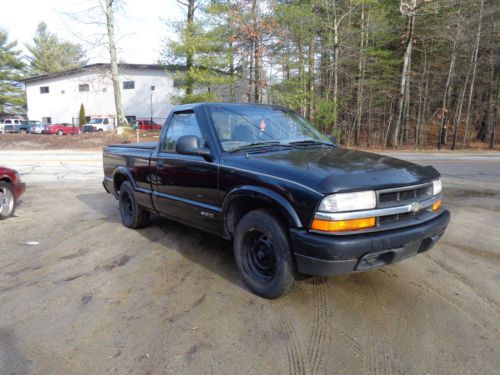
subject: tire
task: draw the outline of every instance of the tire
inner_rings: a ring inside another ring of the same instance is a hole
[[[135,198],[134,193],[132,186],[129,181],[126,181],[121,184],[119,194],[119,207],[123,225],[129,228],[136,229],[146,227],[149,223],[149,212],[137,203]]]
[[[27,134],[28,133],[26,129],[21,129],[20,132],[22,134]]]
[[[240,221],[236,229],[234,239],[234,256],[237,267],[244,281],[251,291],[264,298],[273,299],[285,295],[292,287],[295,281],[296,269],[294,259],[291,252],[287,233],[281,222],[267,210],[255,210],[245,215]]]
[[[64,131],[63,130],[59,130],[57,133],[57,135],[62,136],[64,135]]]
[[[16,200],[11,186],[8,182],[0,181],[0,220],[3,220],[13,216],[15,212],[16,206]]]

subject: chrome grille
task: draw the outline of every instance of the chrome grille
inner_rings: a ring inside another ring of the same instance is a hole
[[[382,190],[377,192],[378,200],[377,204],[377,208],[384,208],[398,206],[406,204],[417,201],[423,201],[432,197],[432,183],[428,184],[410,187]]]
[[[428,199],[432,198],[432,183],[429,183],[421,185],[397,188],[377,191],[377,208],[383,208],[394,207],[413,203],[414,202],[422,202]],[[377,218],[377,226],[386,228],[400,226],[411,225],[427,218],[433,213],[431,208],[426,209],[422,209],[416,212],[408,212],[391,215],[381,216]]]

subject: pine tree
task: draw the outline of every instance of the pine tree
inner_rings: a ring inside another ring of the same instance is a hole
[[[221,30],[213,24],[216,17],[209,19],[209,8],[201,1],[188,0],[187,2],[177,1],[187,7],[187,16],[186,21],[173,23],[171,26],[178,35],[178,40],[170,40],[165,47],[162,56],[162,63],[180,65],[184,67],[184,72],[177,73],[176,86],[184,91],[184,95],[175,96],[171,98],[178,103],[188,103],[206,101],[220,101],[221,98],[216,89],[222,85],[230,85],[232,77],[228,73],[229,57],[226,53],[227,43],[227,38],[221,37]]]
[[[23,75],[24,65],[20,58],[21,51],[15,49],[17,45],[17,42],[8,42],[8,33],[0,29],[0,114],[5,113],[17,113],[22,111],[25,104],[25,98],[24,91],[19,82]]]
[[[31,74],[48,74],[57,72],[81,66],[86,63],[85,54],[82,48],[79,44],[75,44],[68,42],[59,40],[56,34],[50,33],[45,23],[41,22],[37,28],[36,34],[31,45],[27,44],[26,47],[30,54],[27,58],[29,62],[29,69]]]
[[[80,107],[79,114],[79,126],[81,127],[86,124],[87,120],[86,122],[85,109],[83,104],[82,102]]]

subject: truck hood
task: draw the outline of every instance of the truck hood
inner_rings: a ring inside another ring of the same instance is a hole
[[[428,182],[440,176],[438,171],[430,166],[422,166],[402,160],[387,156],[341,148],[317,147],[300,148],[258,153],[238,154],[232,154],[223,158],[222,163],[227,167],[232,167],[256,172],[292,181],[299,183],[324,194],[342,192],[389,188],[412,185]]]

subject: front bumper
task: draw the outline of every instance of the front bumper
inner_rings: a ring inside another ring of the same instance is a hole
[[[323,276],[346,274],[353,272],[363,271],[394,263],[431,249],[443,234],[450,220],[450,212],[444,209],[438,217],[422,224],[388,231],[346,236],[337,236],[316,234],[304,230],[290,229],[291,242],[297,263],[298,271],[305,274]]]

